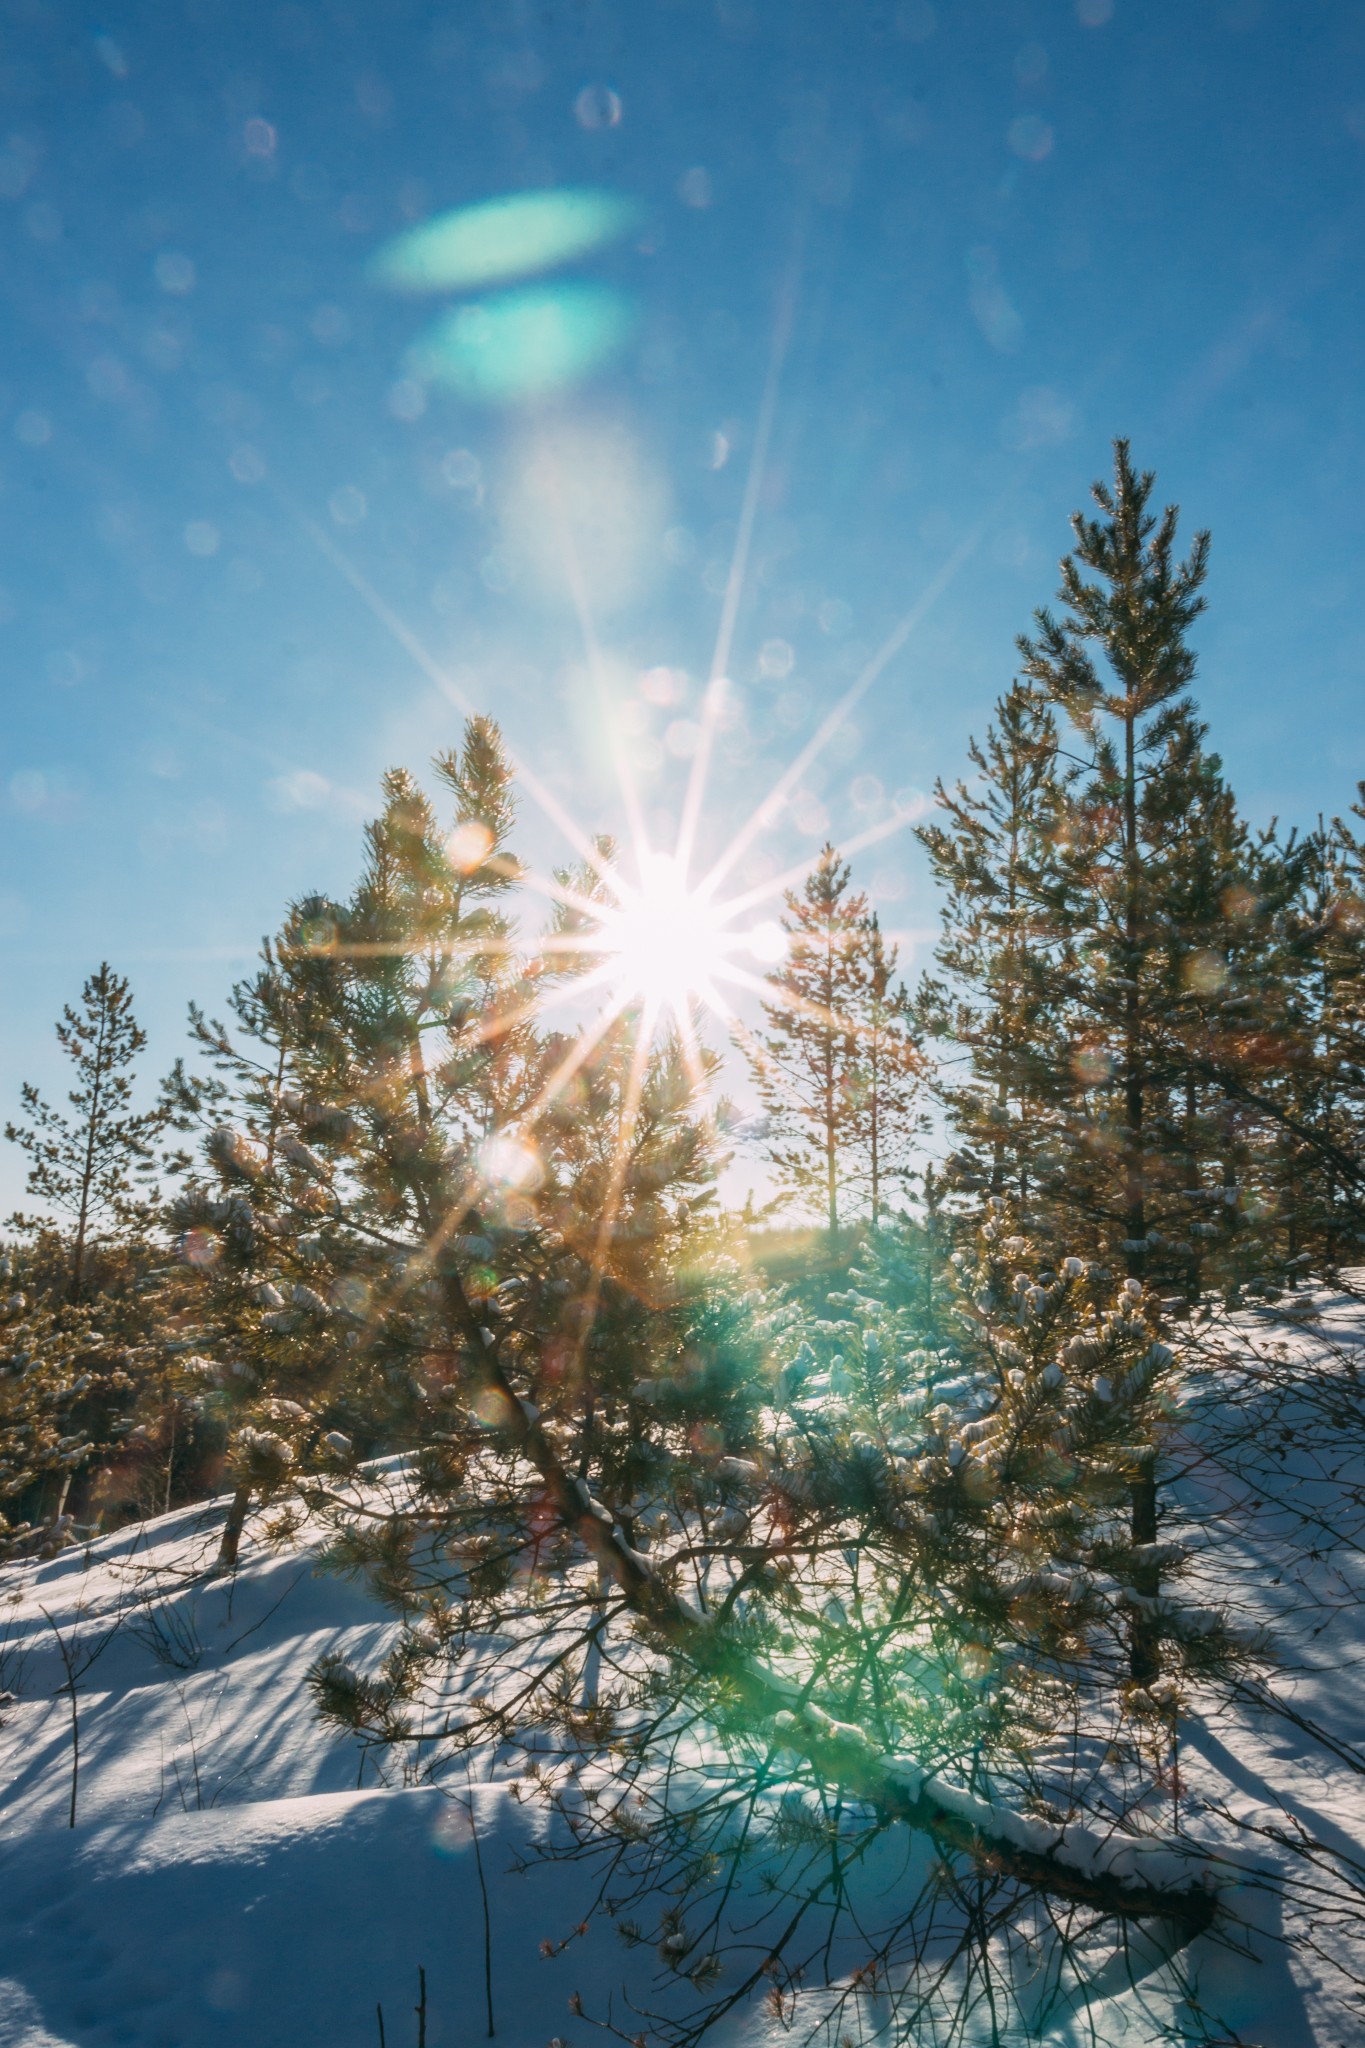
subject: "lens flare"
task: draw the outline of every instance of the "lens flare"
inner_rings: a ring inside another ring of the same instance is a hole
[[[508,1133],[497,1133],[484,1142],[479,1153],[479,1164],[486,1179],[491,1183],[516,1190],[534,1190],[544,1180],[544,1169],[540,1157],[531,1145]]]
[[[508,544],[526,562],[528,586],[546,601],[559,605],[579,595],[598,619],[636,603],[647,594],[663,567],[662,540],[673,508],[667,474],[625,417],[578,408],[572,417],[540,415],[514,442],[494,478],[494,508]]]
[[[629,295],[608,284],[568,280],[556,285],[528,286],[462,305],[442,315],[415,343],[407,356],[407,373],[420,384],[446,385],[468,400],[497,405],[563,390],[604,365],[630,337],[637,324],[637,308]]]
[[[635,229],[645,216],[639,202],[626,195],[587,187],[512,194],[444,213],[418,225],[387,243],[372,260],[371,277],[381,287],[409,293],[459,291],[545,272],[605,246]]]

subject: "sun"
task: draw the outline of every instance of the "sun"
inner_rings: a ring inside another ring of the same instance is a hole
[[[708,1010],[731,1031],[741,1028],[725,988],[763,991],[755,970],[771,970],[786,958],[790,941],[787,926],[770,917],[754,922],[755,904],[769,893],[767,887],[724,899],[716,896],[716,869],[699,883],[690,882],[685,857],[653,850],[636,842],[631,880],[618,863],[592,859],[597,884],[592,897],[571,886],[563,874],[541,887],[578,920],[574,930],[548,935],[543,942],[547,957],[581,960],[584,971],[565,982],[556,1000],[574,1000],[594,990],[601,1006],[576,1059],[585,1058],[619,1017],[630,1011],[637,1019],[636,1043],[642,1054],[660,1032],[676,1031],[687,1051],[696,1056],[695,1024]]]
[[[605,977],[618,1004],[640,1003],[649,1012],[671,1011],[681,1016],[697,1005],[723,1008],[717,985],[724,978],[731,953],[748,937],[728,928],[726,913],[703,892],[688,885],[687,875],[677,858],[651,852],[641,858],[639,883],[631,886],[617,880],[618,902],[601,914],[599,940],[604,956]]]

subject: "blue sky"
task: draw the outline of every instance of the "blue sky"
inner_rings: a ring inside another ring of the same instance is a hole
[[[157,5],[104,11],[9,0],[0,47],[0,645],[6,712],[0,731],[0,1102],[14,1104],[21,1076],[59,1085],[50,1021],[103,956],[132,977],[156,1070],[180,1051],[185,1000],[217,1006],[291,896],[350,885],[379,772],[452,743],[463,699],[498,717],[517,751],[588,829],[622,829],[605,704],[658,832],[676,815],[690,722],[712,656],[780,314],[790,318],[728,670],[738,723],[722,738],[703,841],[717,848],[900,623],[906,637],[751,858],[776,867],[853,836],[958,769],[1012,671],[1013,638],[1052,591],[1068,518],[1120,432],[1214,545],[1198,694],[1246,809],[1301,822],[1347,805],[1365,765],[1360,564],[1365,12],[1340,0],[1055,0],[1029,6],[952,0],[546,0],[478,6]],[[412,381],[409,348],[432,310],[369,282],[374,253],[415,220],[507,193],[584,184],[638,200],[639,228],[564,270],[629,301],[638,325],[610,362],[553,402],[487,407]],[[911,836],[900,831],[857,859],[909,964],[924,959],[935,906]],[[598,679],[544,519],[544,448],[564,478],[586,565]],[[543,863],[567,853],[559,832],[528,802],[523,843]]]

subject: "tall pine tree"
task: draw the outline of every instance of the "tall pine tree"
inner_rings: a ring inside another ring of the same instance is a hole
[[[425,1449],[433,1487],[454,1487],[485,1430],[500,1418],[508,1381],[578,1442],[577,1459],[602,1466],[637,1456],[627,1393],[681,1313],[673,1268],[715,1178],[711,1143],[678,1047],[643,1045],[632,1016],[586,1035],[547,1033],[541,1020],[542,988],[566,967],[557,929],[544,952],[517,950],[508,897],[522,870],[508,843],[515,817],[510,774],[494,727],[472,720],[461,750],[435,763],[455,814],[448,824],[409,775],[388,775],[383,812],[368,830],[365,871],[348,899],[309,898],[293,912],[257,979],[235,1004],[240,1036],[220,1035],[227,1097],[206,1102],[205,1173],[175,1207],[182,1251],[201,1282],[193,1368],[223,1432],[233,1495],[218,1562],[232,1567],[252,1501],[304,1492],[378,1449]],[[484,1497],[469,1497],[470,1541],[499,1548],[499,1514]]]
[[[1128,1273],[1141,1279],[1148,1270],[1152,1199],[1164,1178],[1169,1134],[1164,1113],[1170,1080],[1155,1057],[1154,1033],[1170,997],[1165,975],[1177,807],[1171,788],[1173,774],[1185,779],[1195,716],[1186,692],[1196,669],[1187,633],[1202,609],[1209,542],[1201,532],[1183,562],[1174,555],[1178,513],[1172,505],[1160,517],[1149,508],[1154,477],[1134,470],[1126,443],[1116,442],[1114,482],[1092,488],[1101,517],[1073,516],[1074,550],[1061,561],[1060,616],[1041,609],[1033,635],[1019,641],[1026,675],[1065,713],[1085,748],[1085,762],[1067,778],[1058,833],[1062,869],[1053,893],[1061,973],[1073,1039],[1069,1176],[1097,1234],[1119,1242]]]
[[[942,933],[935,953],[942,975],[923,977],[915,999],[920,1028],[953,1050],[940,1062],[937,1087],[956,1143],[948,1171],[948,1189],[1006,1196],[1025,1204],[1058,1176],[1055,1134],[1042,1109],[1048,1070],[1065,1057],[1048,966],[1054,941],[1051,901],[1060,797],[1056,720],[1038,689],[1017,681],[1000,701],[983,743],[971,741],[968,753],[977,773],[973,782],[935,788],[940,818],[917,831],[942,892]]]
[[[800,891],[787,891],[782,925],[789,938],[785,961],[767,977],[766,1029],[756,1042],[751,1057],[760,1098],[770,1120],[770,1157],[780,1189],[823,1215],[832,1240],[838,1235],[841,1217],[840,1196],[846,1196],[859,1113],[856,1067],[860,1051],[859,1029],[867,910],[866,898],[850,889],[850,869],[827,843]]]
[[[876,912],[864,919],[855,956],[859,970],[855,1013],[857,1045],[854,1067],[855,1114],[850,1148],[855,1161],[856,1183],[866,1194],[871,1222],[875,1230],[888,1207],[894,1190],[906,1191],[915,1171],[912,1164],[927,1125],[922,1104],[925,1091],[925,1064],[906,989],[895,981],[899,949],[886,943]]]
[[[85,1290],[92,1247],[101,1229],[128,1225],[147,1217],[156,1143],[167,1120],[161,1106],[139,1112],[133,1108],[134,1063],[147,1042],[133,1011],[130,985],[105,962],[84,984],[80,1009],[67,1005],[55,1029],[58,1043],[76,1071],[68,1113],[51,1106],[31,1083],[22,1084],[22,1103],[30,1122],[6,1125],[6,1137],[28,1156],[27,1192],[69,1220],[69,1295],[75,1303]],[[17,1215],[13,1220],[19,1228],[38,1228],[36,1220]]]

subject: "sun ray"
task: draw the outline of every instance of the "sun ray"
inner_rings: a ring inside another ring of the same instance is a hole
[[[877,1027],[847,1016],[789,990],[782,990],[782,1006],[821,1024],[828,1025],[854,1039],[875,1037]],[[772,992],[763,981],[741,968],[725,970],[725,978],[748,990],[769,998]]]
[[[570,1052],[543,1085],[533,1102],[508,1124],[492,1134],[493,1141],[528,1135],[553,1101],[559,1097],[598,1046],[620,1014],[624,1005],[604,1011],[593,1028],[580,1035]],[[460,1194],[447,1210],[403,1275],[402,1287],[431,1271],[442,1247],[455,1235],[487,1189],[487,1173],[477,1166],[466,1177]]]
[[[531,891],[566,907],[574,909],[584,916],[596,916],[602,907],[600,899],[584,894],[556,876],[544,877],[529,869],[524,870],[520,878]],[[611,863],[604,861],[598,872],[598,881],[620,899],[621,883],[617,871]]]
[[[806,859],[753,887],[739,896],[727,899],[717,908],[728,919],[741,915],[801,882],[809,872],[810,860]],[[840,843],[840,858],[848,858],[903,831],[915,821],[915,816],[907,811],[901,811]]]
[[[449,702],[466,717],[476,716],[476,708],[397,612],[386,601],[317,523],[276,484],[275,493],[286,511],[341,574],[371,612]],[[529,765],[508,746],[507,759],[527,791],[588,865],[601,874],[607,866],[600,852]]]
[[[782,373],[794,323],[799,257],[798,248],[779,297],[770,359],[761,400],[738,526],[703,703],[700,736],[689,775],[675,848],[675,859],[684,875],[690,868],[717,726],[725,693],[725,684],[776,411]]]
[[[831,739],[930,610],[978,544],[982,527],[978,524],[947,560],[914,605],[904,614],[854,682],[736,834],[698,887],[711,894],[738,862],[760,831],[770,825],[807,768]]]
[[[627,999],[621,998],[607,1006],[575,1042],[569,1053],[546,1081],[534,1100],[507,1128],[513,1131],[526,1132],[568,1085],[595,1051],[612,1026],[627,1008]]]
[[[492,1042],[524,1024],[559,1007],[565,1007],[581,994],[609,985],[609,973],[604,969],[569,984],[535,996],[511,1011],[497,1013],[469,1033],[469,1044],[476,1045]]]
[[[756,1063],[762,1056],[762,1050],[756,1035],[745,1023],[737,1011],[722,998],[721,1014],[734,1037],[749,1057]]]
[[[710,1079],[705,1066],[701,1041],[697,1031],[695,1016],[690,1002],[678,1011],[678,1041],[685,1071],[692,1089],[694,1099],[699,1100],[708,1114],[714,1112],[715,1102]],[[723,1015],[723,998],[717,998],[713,1005],[718,1015]]]
[[[534,1099],[515,1119],[492,1134],[493,1140],[532,1136],[539,1118],[558,1099],[597,1048],[626,1007],[623,1001],[606,1007],[590,1027],[580,1034],[566,1056],[548,1077]],[[431,1272],[442,1248],[448,1243],[488,1189],[488,1175],[478,1164],[467,1174],[460,1193],[424,1242],[419,1255],[410,1262],[399,1285],[398,1293]]]
[[[657,1019],[648,1003],[638,1018],[613,1155],[612,1169],[589,1264],[589,1283],[584,1299],[580,1331],[574,1354],[575,1375],[580,1367],[594,1328],[600,1302],[607,1257],[619,1210],[653,1033]]]
[[[533,1135],[536,1124],[553,1102],[558,1099],[600,1044],[626,1007],[622,1002],[606,1007],[590,1027],[580,1034],[567,1054],[546,1080],[531,1103],[507,1124],[492,1134],[494,1139]],[[460,1193],[424,1244],[419,1259],[413,1261],[413,1271],[430,1272],[441,1249],[458,1230],[487,1188],[487,1174],[476,1166],[467,1176]]]

